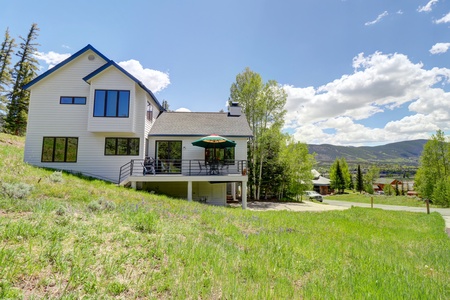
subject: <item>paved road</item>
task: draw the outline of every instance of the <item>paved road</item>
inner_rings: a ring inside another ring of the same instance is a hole
[[[421,212],[426,213],[426,207],[412,207],[400,206],[390,205],[374,204],[374,208],[378,208],[386,210],[404,211],[415,212]],[[360,203],[341,201],[329,199],[324,199],[324,203],[328,204],[333,206],[344,207],[348,208],[353,206],[364,207],[371,207],[371,205],[366,203]],[[450,235],[450,208],[430,208],[430,212],[437,212],[441,214],[445,220],[447,231]]]

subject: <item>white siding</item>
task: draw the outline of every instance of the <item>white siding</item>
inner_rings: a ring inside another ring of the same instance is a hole
[[[149,156],[156,157],[156,141],[171,140],[178,141],[182,140],[182,160],[200,159],[204,159],[204,148],[193,146],[192,143],[202,137],[200,137],[173,136],[169,137],[150,136],[149,145]],[[228,138],[236,142],[235,155],[235,160],[247,160],[247,138],[242,137],[238,138]]]
[[[117,182],[119,175],[120,167],[133,159],[144,157],[145,134],[145,123],[136,121],[137,107],[141,107],[145,116],[145,98],[136,99],[134,91],[136,87],[141,90],[133,81],[117,72],[105,71],[105,76],[108,80],[103,80],[103,73],[96,76],[93,88],[81,79],[107,62],[96,55],[96,60],[90,61],[86,58],[93,51],[88,51],[32,86],[24,160],[29,163],[37,166],[74,171]],[[97,129],[101,128],[106,132],[88,132],[88,119],[92,116],[93,92],[94,88],[109,89],[131,89],[130,110],[130,118],[124,121],[119,118],[97,118],[101,119],[108,119],[108,125],[102,124],[98,125]],[[78,137],[78,154],[76,163],[41,163],[42,144],[44,136],[55,137]],[[105,137],[140,137],[140,151],[138,156],[105,156]],[[60,96],[87,96],[87,105],[59,105]],[[108,79],[116,80],[114,84]],[[139,92],[140,97],[145,93]],[[121,78],[121,82],[116,81]]]
[[[135,102],[136,98],[135,87],[135,83],[128,77],[116,68],[112,66],[93,78],[90,85],[90,97],[92,100],[89,106],[88,131],[95,132],[125,132],[132,133],[136,132],[135,122],[136,116],[136,106]],[[118,90],[130,90],[130,95],[129,118],[104,117],[94,117],[93,112],[95,89]]]

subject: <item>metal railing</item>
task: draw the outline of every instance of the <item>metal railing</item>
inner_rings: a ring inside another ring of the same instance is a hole
[[[121,182],[130,176],[165,176],[172,175],[195,176],[225,176],[233,174],[236,175],[247,175],[247,160],[225,160],[214,162],[205,162],[205,160],[196,159],[190,160],[154,160],[149,164],[147,160],[141,159],[134,159],[129,162],[120,168],[119,183]]]

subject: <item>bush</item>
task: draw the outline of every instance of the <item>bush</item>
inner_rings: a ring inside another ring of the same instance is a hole
[[[93,201],[89,203],[87,207],[89,211],[94,212],[106,210],[113,210],[116,208],[116,204],[114,202],[100,198],[99,200]]]
[[[60,171],[56,171],[50,175],[50,180],[55,183],[59,183],[63,181],[62,172]]]
[[[23,183],[14,183],[8,184],[10,183],[2,183],[2,194],[10,198],[15,199],[22,199],[26,198],[30,194],[33,189],[33,187],[34,186]]]

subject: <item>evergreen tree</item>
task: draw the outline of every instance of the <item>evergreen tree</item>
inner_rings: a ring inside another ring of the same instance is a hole
[[[6,113],[7,99],[6,94],[12,81],[10,63],[11,65],[11,57],[14,50],[14,40],[9,33],[9,28],[5,32],[5,36],[4,40],[1,45],[0,52],[0,126],[3,122],[3,119]]]
[[[361,193],[363,191],[364,187],[363,177],[362,174],[361,170],[360,165],[358,165],[357,174],[356,183],[356,187],[357,191]]]
[[[340,194],[344,193],[345,189],[347,186],[344,175],[341,168],[339,159],[337,159],[333,165],[330,171],[330,173],[331,187],[336,190]]]
[[[39,29],[35,23],[31,27],[29,32],[26,38],[21,37],[20,49],[16,54],[19,58],[18,62],[15,64],[13,72],[13,86],[12,91],[8,94],[9,101],[7,108],[8,111],[5,120],[5,128],[6,132],[16,135],[25,135],[27,122],[29,101],[29,92],[21,88],[36,77],[38,69],[38,61],[33,55],[37,50],[38,44],[33,42],[37,39]]]

